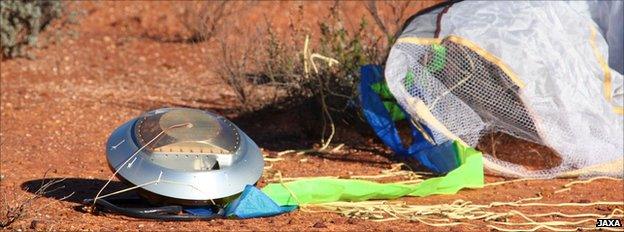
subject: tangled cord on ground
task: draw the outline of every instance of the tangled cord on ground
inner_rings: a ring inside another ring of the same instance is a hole
[[[217,213],[206,215],[183,214],[183,207],[178,205],[161,206],[157,207],[138,208],[122,207],[117,204],[121,204],[136,201],[136,199],[120,199],[108,200],[99,198],[96,202],[92,199],[85,199],[84,202],[86,211],[93,212],[100,208],[101,210],[126,216],[135,218],[171,221],[183,221],[206,220],[210,220],[222,218],[226,218],[223,207],[213,206],[217,212]]]

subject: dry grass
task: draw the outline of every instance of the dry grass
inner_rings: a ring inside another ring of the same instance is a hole
[[[267,108],[280,110],[289,109],[302,104],[312,102],[318,106],[312,114],[319,115],[322,122],[320,147],[306,152],[325,152],[332,141],[336,128],[335,124],[338,120],[348,123],[362,120],[360,113],[358,96],[359,70],[362,65],[371,64],[382,64],[389,49],[394,40],[394,31],[398,29],[406,16],[406,9],[412,2],[370,2],[367,6],[368,17],[362,17],[354,26],[351,12],[347,11],[340,2],[335,2],[320,20],[312,23],[304,16],[309,6],[305,4],[299,5],[296,11],[290,13],[287,30],[280,30],[265,16],[263,22],[258,23],[255,31],[243,30],[233,32],[240,36],[238,43],[231,43],[231,37],[224,36],[217,39],[221,48],[220,66],[217,70],[217,74],[235,94],[238,104],[238,113],[245,113]],[[390,18],[380,15],[377,4],[390,9]],[[374,24],[369,23],[371,17]]]
[[[0,228],[6,228],[15,222],[26,216],[29,213],[37,212],[48,205],[43,205],[33,206],[38,199],[42,197],[55,192],[66,187],[64,186],[56,186],[66,179],[53,179],[45,182],[48,171],[46,171],[43,176],[40,187],[31,195],[25,195],[17,196],[17,191],[13,191],[13,201],[9,201],[6,195],[2,195],[2,207],[0,213]],[[70,197],[73,193],[58,200],[61,201]]]
[[[223,28],[231,17],[245,9],[245,5],[235,3],[222,0],[218,1],[190,1],[181,3],[182,8],[178,17],[184,26],[185,29],[189,32],[189,36],[183,41],[186,42],[197,43],[206,41],[212,39],[217,33],[221,32]]]
[[[363,17],[355,27],[346,27],[347,21],[351,16],[339,2],[335,2],[325,17],[311,27],[305,26],[311,24],[303,17],[307,9],[305,4],[300,5],[296,12],[291,13],[288,27],[285,33],[278,33],[268,18],[258,24],[256,31],[241,31],[241,36],[251,38],[232,45],[227,38],[221,38],[222,64],[218,71],[219,76],[234,90],[241,106],[241,111],[252,111],[267,107],[286,108],[313,98],[329,111],[333,113],[350,114],[357,103],[357,85],[359,81],[359,67],[365,64],[380,64],[384,62],[386,53],[394,38],[393,30],[397,29],[405,17],[405,11],[411,2],[398,2],[368,3],[367,8],[374,23],[373,25]],[[389,5],[392,10],[392,19],[383,18],[378,11],[377,4]],[[319,57],[330,58],[336,62],[331,62]],[[323,109],[319,109],[319,114],[325,114]]]
[[[537,197],[526,198],[511,202],[492,202],[488,204],[475,204],[469,201],[459,199],[449,204],[421,205],[412,205],[399,201],[336,202],[319,204],[302,205],[302,210],[309,212],[332,212],[341,214],[345,216],[381,222],[396,220],[403,220],[416,221],[434,227],[442,227],[464,225],[475,229],[480,228],[473,222],[482,221],[487,223],[486,227],[500,231],[535,231],[539,230],[564,231],[595,230],[594,224],[597,218],[624,218],[624,211],[620,208],[615,208],[608,214],[599,214],[588,212],[584,209],[604,205],[624,207],[624,202],[616,201],[602,201],[582,203],[548,203],[536,202],[543,199],[541,195]],[[614,179],[600,177],[581,181],[572,181],[561,187],[569,191],[571,186],[590,183],[595,180],[602,179]],[[531,207],[548,207],[552,212],[527,214],[520,209]],[[559,212],[557,209],[570,207],[579,208],[578,213],[572,214]],[[485,186],[499,185],[519,181],[529,181],[526,179],[491,183]],[[607,228],[603,230],[612,230]]]

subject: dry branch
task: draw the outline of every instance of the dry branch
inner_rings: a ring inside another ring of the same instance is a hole
[[[7,199],[3,199],[3,204],[1,216],[4,217],[0,221],[0,228],[5,228],[9,226],[18,220],[22,218],[27,214],[27,210],[30,209],[36,200],[46,195],[48,195],[61,189],[65,188],[65,186],[60,186],[50,189],[52,187],[57,185],[65,180],[65,178],[61,179],[53,179],[46,181],[46,178],[48,171],[46,171],[43,176],[40,187],[35,191],[33,195],[27,196],[22,199],[16,200],[17,204],[13,206],[9,204]],[[34,211],[40,210],[48,205],[48,204],[37,207]],[[58,200],[63,200],[70,197],[74,194],[72,193]],[[15,199],[19,198],[14,196],[14,200]]]

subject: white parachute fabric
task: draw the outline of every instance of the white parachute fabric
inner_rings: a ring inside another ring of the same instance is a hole
[[[432,129],[432,136],[437,143],[458,139],[471,146],[476,146],[481,136],[492,131],[500,131],[525,140],[545,145],[555,150],[562,159],[560,166],[545,170],[533,170],[486,155],[486,167],[510,176],[550,178],[585,169],[587,172],[575,172],[580,175],[602,175],[623,176],[624,122],[621,111],[624,101],[622,71],[622,3],[584,2],[477,2],[467,1],[453,4],[445,12],[438,10],[415,19],[408,25],[391,51],[386,64],[385,76],[389,87],[397,100],[415,120],[420,120]],[[429,25],[435,18],[440,15],[438,39],[433,39],[432,27],[416,30],[417,25]]]

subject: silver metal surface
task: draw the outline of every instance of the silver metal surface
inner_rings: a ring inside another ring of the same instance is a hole
[[[168,108],[151,111],[127,122],[115,130],[109,138],[107,144],[107,160],[113,171],[120,169],[117,175],[134,185],[140,186],[145,190],[163,196],[177,199],[201,201],[228,197],[240,193],[247,184],[255,184],[261,177],[264,165],[262,154],[256,144],[243,132],[232,123],[223,117],[202,110],[179,108]],[[119,166],[131,158],[122,168]],[[136,156],[131,156],[139,150]]]

